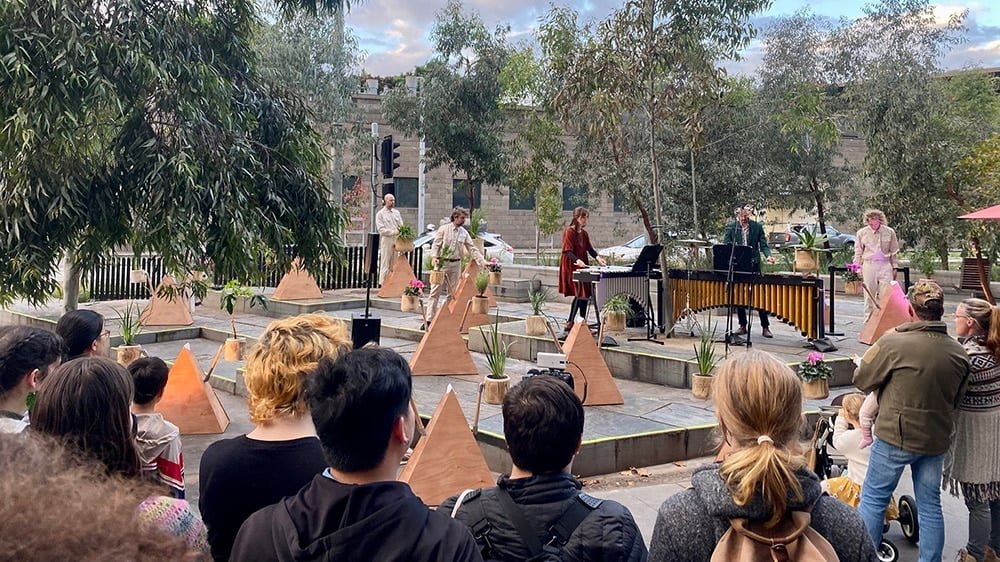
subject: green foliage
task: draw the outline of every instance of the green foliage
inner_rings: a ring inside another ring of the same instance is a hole
[[[489,274],[485,271],[479,271],[474,279],[474,281],[476,290],[479,296],[483,296],[489,285]]]
[[[936,269],[940,262],[937,251],[932,248],[925,247],[914,250],[910,256],[910,265],[926,277],[930,277],[935,273]]]
[[[413,241],[416,237],[416,233],[414,229],[411,225],[405,223],[399,226],[397,234],[397,239],[403,241]]]
[[[472,211],[468,225],[468,232],[473,239],[478,238],[483,231],[483,225],[485,222],[486,217],[484,209],[479,208]]]
[[[451,246],[447,246],[442,244],[438,252],[438,259],[437,263],[434,267],[435,270],[441,270],[447,262],[448,260],[452,258],[453,252]]]
[[[631,306],[628,297],[623,294],[617,294],[607,299],[602,309],[602,314],[615,313],[621,313],[626,314],[631,311]]]
[[[538,289],[534,288],[529,289],[528,295],[533,315],[538,316],[542,314],[542,307],[549,297],[549,289],[543,285],[539,285]]]
[[[235,323],[235,307],[239,299],[247,299],[248,305],[252,308],[259,304],[262,308],[267,309],[267,303],[262,294],[254,293],[250,287],[243,285],[240,281],[233,279],[228,282],[224,285],[220,294],[220,307],[230,315],[232,330],[232,339],[238,338]]]
[[[700,323],[700,333],[699,342],[694,347],[699,374],[705,376],[710,376],[714,368],[718,362],[716,355],[714,344],[714,340],[716,329],[715,325],[711,321],[710,313],[706,323]]]
[[[818,233],[815,228],[803,228],[798,231],[800,242],[796,246],[797,249],[805,251],[816,251],[829,240],[826,235]]]
[[[797,374],[802,381],[808,383],[817,380],[824,380],[832,376],[832,367],[825,361],[822,353],[813,351],[809,353],[806,360],[799,364],[797,370]]]
[[[119,332],[122,339],[122,343],[127,346],[133,345],[134,339],[142,330],[140,319],[141,308],[134,301],[130,301],[122,311],[115,311],[119,319]]]
[[[496,313],[495,320],[490,326],[489,332],[484,331],[481,326],[478,328],[483,337],[485,350],[484,351],[490,373],[487,377],[495,379],[502,379],[506,377],[505,368],[509,348],[513,345],[514,342],[504,343],[498,328],[499,320],[499,309]]]

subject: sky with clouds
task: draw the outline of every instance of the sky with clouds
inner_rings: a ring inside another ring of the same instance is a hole
[[[352,29],[364,54],[364,68],[374,75],[392,75],[404,73],[427,61],[432,54],[429,36],[436,14],[445,4],[447,0],[353,0],[346,24]],[[952,13],[968,10],[966,41],[952,49],[941,63],[947,70],[971,66],[1000,67],[1000,3],[995,0],[955,0],[935,5],[935,16],[943,21]],[[549,2],[538,0],[465,0],[466,9],[476,10],[488,25],[510,24],[512,37],[530,39],[539,18],[549,7]],[[861,15],[865,2],[861,0],[775,0],[769,9],[753,18],[759,30],[765,29],[770,21],[807,7],[820,16],[855,18]],[[579,12],[582,20],[602,20],[621,4],[622,0],[563,0],[559,3],[568,5]],[[759,43],[755,40],[743,54],[743,60],[726,65],[732,73],[743,74],[752,73],[760,57]]]

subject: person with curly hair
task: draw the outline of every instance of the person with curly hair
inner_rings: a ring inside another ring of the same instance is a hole
[[[305,314],[275,321],[269,324],[249,353],[244,374],[248,394],[249,414],[256,428],[246,435],[215,442],[206,449],[201,459],[199,473],[200,486],[199,507],[206,523],[213,559],[229,560],[233,542],[243,522],[256,511],[294,494],[327,466],[303,392],[306,380],[313,375],[321,359],[336,359],[351,349],[351,338],[348,328],[342,321],[323,314]]]
[[[25,419],[28,397],[37,387],[48,373],[58,365],[64,355],[64,348],[62,340],[59,336],[47,330],[28,326],[2,326],[0,330],[0,433],[19,433],[29,425]]]

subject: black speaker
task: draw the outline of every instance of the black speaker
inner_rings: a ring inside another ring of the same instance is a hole
[[[365,254],[364,261],[362,266],[364,271],[369,275],[377,275],[378,271],[378,256],[380,239],[378,233],[370,233],[368,243],[365,249]]]
[[[379,317],[372,315],[366,317],[364,313],[355,312],[352,316],[352,341],[354,349],[359,349],[373,341],[376,345],[380,345],[380,331],[381,321]]]
[[[829,352],[837,351],[838,347],[829,340],[830,339],[825,337],[821,338],[815,339],[810,342],[813,347],[817,350],[824,353]]]

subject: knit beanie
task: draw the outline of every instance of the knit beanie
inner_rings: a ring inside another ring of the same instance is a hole
[[[189,548],[194,551],[207,553],[209,549],[206,528],[199,516],[193,511],[187,501],[164,496],[150,496],[139,505],[139,518],[141,523],[164,531],[173,536],[183,539]]]

